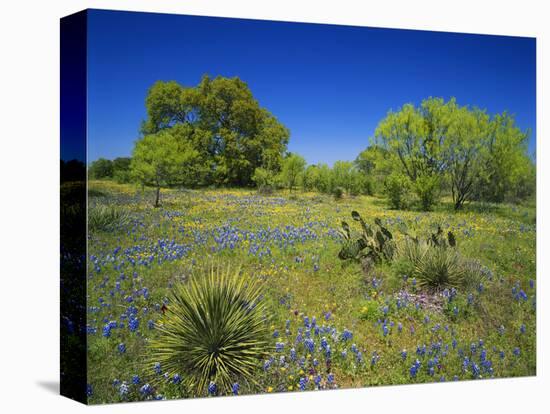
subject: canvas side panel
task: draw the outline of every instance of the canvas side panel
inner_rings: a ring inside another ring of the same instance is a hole
[[[60,317],[60,354],[60,391],[62,395],[86,404],[89,390],[87,384],[86,345],[86,207],[87,192],[86,171],[87,77],[87,12],[83,11],[61,19],[60,26],[60,95],[61,166],[60,199],[61,224],[60,233]]]

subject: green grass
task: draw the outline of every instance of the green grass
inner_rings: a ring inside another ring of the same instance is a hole
[[[131,219],[115,232],[90,231],[89,248],[88,308],[89,382],[94,390],[89,402],[98,403],[144,399],[189,397],[194,395],[184,385],[165,378],[151,368],[148,342],[157,338],[158,330],[149,328],[149,322],[156,323],[163,314],[162,306],[175,283],[186,283],[189,275],[212,259],[241,267],[242,271],[259,281],[264,292],[265,322],[273,336],[272,347],[278,342],[284,344],[283,352],[272,351],[273,359],[264,370],[264,360],[258,363],[254,381],[239,380],[239,394],[296,390],[305,384],[304,389],[368,386],[445,380],[534,375],[536,371],[535,342],[535,291],[528,282],[535,279],[535,211],[533,205],[467,205],[463,211],[454,212],[444,203],[429,213],[386,209],[383,199],[362,196],[337,200],[328,195],[294,192],[291,199],[287,191],[265,196],[246,190],[162,190],[162,208],[152,208],[153,190],[106,182],[90,182],[90,189],[104,196],[93,198],[94,205],[114,205],[127,211]],[[456,234],[460,256],[479,261],[487,273],[482,286],[459,290],[451,302],[440,294],[424,293],[397,263],[377,265],[370,274],[364,274],[359,263],[344,263],[337,258],[342,243],[336,232],[342,220],[348,220],[352,210],[356,210],[369,222],[379,216],[400,244],[399,222],[403,221],[421,231],[430,229],[435,222]],[[311,327],[316,350],[310,353],[303,342],[295,342],[300,328],[306,334],[305,316],[327,327],[317,335]],[[492,371],[484,370],[480,358],[481,348],[485,349]],[[330,359],[320,347],[322,336],[332,345]],[[471,365],[462,370],[465,355],[481,370],[478,376]],[[416,376],[411,376],[410,369],[417,357],[422,365]],[[350,340],[344,342],[340,336],[346,328],[354,334]],[[514,298],[513,290],[526,292],[527,300]],[[104,325],[114,320],[117,324],[104,336]],[[432,376],[429,368],[435,355],[439,358]],[[129,320],[138,320],[136,330],[129,330]],[[362,363],[350,347],[353,343],[361,354]],[[297,360],[291,361],[290,350],[294,346]],[[145,383],[150,383],[151,391],[140,392]],[[403,301],[399,291],[409,293],[408,301]],[[121,392],[122,381],[128,384],[128,393]],[[139,375],[140,384],[132,384],[133,375]],[[218,389],[218,395],[231,393],[230,389]],[[127,350],[120,354],[118,347],[122,342]],[[408,356],[403,360],[401,353],[405,348]],[[287,363],[279,362],[283,354]],[[422,356],[422,345],[428,348]]]

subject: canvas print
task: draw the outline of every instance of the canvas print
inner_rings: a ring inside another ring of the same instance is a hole
[[[475,380],[536,375],[536,39],[517,37],[97,10],[87,10],[61,19],[61,394],[91,404],[268,393],[315,391],[374,386]]]

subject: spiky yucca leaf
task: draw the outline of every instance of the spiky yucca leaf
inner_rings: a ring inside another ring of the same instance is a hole
[[[467,273],[460,256],[454,249],[448,249],[441,247],[432,247],[419,256],[415,265],[415,274],[420,286],[437,290],[449,287],[462,287],[466,282]]]
[[[229,391],[233,382],[239,379],[245,379],[254,383],[253,373],[260,359],[264,357],[268,350],[268,329],[263,319],[264,308],[258,283],[240,274],[240,270],[233,270],[213,264],[204,274],[195,274],[188,283],[174,286],[166,311],[158,324],[159,336],[149,344],[155,361],[160,362],[164,371],[171,375],[180,374],[191,392],[198,396],[206,394],[209,383],[214,381],[221,393]]]
[[[88,227],[90,231],[112,231],[125,226],[131,223],[131,216],[127,211],[121,208],[113,206],[97,205],[99,206],[91,207],[88,211]]]

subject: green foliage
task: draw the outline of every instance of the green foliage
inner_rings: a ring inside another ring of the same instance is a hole
[[[96,206],[88,209],[88,229],[93,232],[102,231],[112,231],[117,230],[131,223],[131,216],[127,211],[119,207],[102,205]]]
[[[160,197],[160,186],[175,185],[185,182],[186,174],[191,171],[198,160],[198,152],[186,141],[178,140],[171,132],[163,130],[155,134],[146,136],[136,142],[131,163],[131,171],[134,178],[143,184],[155,186],[156,190],[155,208],[159,205]]]
[[[410,185],[410,181],[407,176],[394,172],[386,177],[384,183],[384,187],[385,193],[388,198],[389,204],[391,208],[398,209],[406,208],[408,204],[409,196]]]
[[[335,200],[340,200],[343,198],[344,194],[344,189],[342,188],[343,187],[337,186],[333,188],[332,193],[333,196]]]
[[[394,169],[394,166],[391,155],[387,150],[380,146],[374,145],[370,145],[358,155],[354,163],[359,171],[362,173],[366,180],[366,186],[367,194],[371,195],[384,193],[385,188],[384,184],[387,177],[391,174]]]
[[[129,183],[131,180],[131,171],[130,173],[131,157],[117,157],[112,161],[113,171],[113,178],[116,182],[121,183]]]
[[[302,175],[306,165],[305,159],[301,156],[297,154],[291,154],[284,159],[281,174],[281,178],[283,185],[291,191],[297,185],[299,177]]]
[[[489,116],[484,110],[457,105],[454,98],[446,102],[440,98],[424,99],[418,108],[408,103],[395,112],[389,112],[376,128],[374,145],[362,153],[356,162],[364,171],[374,171],[378,165],[389,166],[391,173],[402,174],[408,177],[422,209],[428,212],[437,202],[441,189],[447,189],[452,197],[455,209],[461,209],[465,202],[475,199],[484,201],[503,202],[506,198],[525,197],[534,194],[534,163],[527,154],[527,133],[522,132],[515,124],[513,117],[506,113]]]
[[[352,211],[351,215],[354,221],[358,221],[361,226],[361,235],[358,239],[352,235],[350,227],[348,223],[344,221],[342,223],[342,229],[340,232],[344,241],[338,256],[341,260],[359,260],[365,258],[375,263],[379,263],[383,261],[392,261],[395,250],[395,244],[392,233],[384,226],[379,218],[374,219],[374,226],[367,224],[357,211]]]
[[[255,183],[257,187],[259,192],[263,194],[268,194],[272,192],[275,186],[276,181],[275,176],[272,172],[266,169],[259,167],[255,171],[252,177],[253,182]]]
[[[436,175],[424,175],[417,177],[413,184],[413,189],[419,201],[421,209],[424,211],[431,211],[438,200],[440,189],[439,185],[440,181],[440,177]]]
[[[113,177],[113,162],[104,158],[99,158],[99,159],[91,163],[88,172],[89,178],[94,179],[104,179]]]
[[[483,170],[476,185],[474,198],[481,200],[493,202],[502,202],[506,199],[522,192],[521,186],[527,181],[532,192],[526,196],[534,194],[534,181],[535,177],[533,160],[527,155],[528,132],[523,132],[516,126],[514,118],[506,113],[494,116],[490,124],[487,141],[487,150],[482,158]]]
[[[159,336],[150,343],[154,362],[160,362],[164,370],[171,377],[176,374],[182,374],[186,386],[197,396],[206,395],[208,386],[211,381],[215,382],[222,394],[230,393],[232,382],[244,380],[254,383],[254,371],[260,359],[265,356],[268,349],[268,331],[263,318],[264,309],[259,285],[253,279],[242,276],[239,270],[214,265],[202,274],[195,274],[188,283],[174,286],[164,315],[158,323]]]
[[[276,172],[280,170],[289,137],[289,131],[270,113],[259,105],[245,82],[237,78],[217,77],[213,79],[205,75],[197,87],[184,87],[175,82],[156,82],[150,89],[146,100],[147,118],[142,125],[143,135],[155,134],[163,130],[172,130],[177,127],[185,132],[186,140],[192,149],[200,154],[202,169],[197,169],[194,184],[250,185],[255,170],[260,167]]]

